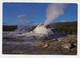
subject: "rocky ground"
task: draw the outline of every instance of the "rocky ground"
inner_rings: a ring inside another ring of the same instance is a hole
[[[57,55],[76,55],[77,53],[77,38],[73,37],[72,38],[68,39],[70,38],[66,38],[66,40],[60,40],[62,41],[58,40],[45,40],[39,41],[41,40],[28,41],[27,43],[27,40],[18,38],[14,39],[15,38],[3,38],[3,54],[44,54]]]
[[[76,39],[72,39],[71,41],[67,39],[62,41],[59,41],[55,40],[57,41],[53,40],[45,41],[41,43],[39,43],[38,41],[37,46],[45,50],[47,50],[52,51],[48,54],[57,54],[70,55],[76,55],[77,53],[77,44]]]

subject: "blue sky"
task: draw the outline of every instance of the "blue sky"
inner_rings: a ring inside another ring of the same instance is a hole
[[[35,25],[41,23],[43,24],[46,19],[46,9],[49,4],[50,3],[3,3],[3,23],[9,25],[16,25],[21,23],[19,22],[23,19],[19,17],[22,16],[26,16],[28,20],[33,21],[30,23],[29,24]],[[77,4],[70,4],[68,8],[65,10],[64,15],[59,17],[59,18],[54,21],[54,23],[59,22],[68,22],[77,21]]]

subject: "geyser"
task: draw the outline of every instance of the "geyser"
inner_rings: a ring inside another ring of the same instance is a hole
[[[53,4],[49,4],[46,10],[47,16],[46,14],[46,19],[44,23],[44,25],[48,25],[49,24],[60,17],[60,16],[64,15],[64,12],[67,7],[69,4],[63,3],[55,3]]]
[[[49,26],[47,26],[39,24],[34,30],[26,33],[18,34],[17,36],[23,37],[27,36],[25,37],[30,39],[31,38],[35,39],[33,40],[38,39],[44,39],[42,40],[46,39],[51,40],[49,39],[54,39],[64,37],[68,36],[67,35],[59,32],[54,28],[52,28]]]
[[[52,34],[53,33],[50,28],[48,28],[50,29],[46,28],[46,26],[40,24],[33,30],[35,33],[42,34]]]

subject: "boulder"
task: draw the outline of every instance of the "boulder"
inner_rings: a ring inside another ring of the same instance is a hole
[[[71,44],[69,43],[65,43],[61,45],[63,46],[61,47],[68,49],[69,49],[71,48]]]

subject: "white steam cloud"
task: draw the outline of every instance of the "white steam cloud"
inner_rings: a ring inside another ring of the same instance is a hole
[[[67,7],[69,4],[64,3],[66,4],[62,3],[64,4],[60,3],[55,3],[53,4],[49,4],[47,9],[46,10],[47,13],[46,18],[47,18],[45,22],[44,21],[44,25],[50,24],[52,22],[58,18],[62,15],[64,15],[64,11]]]

